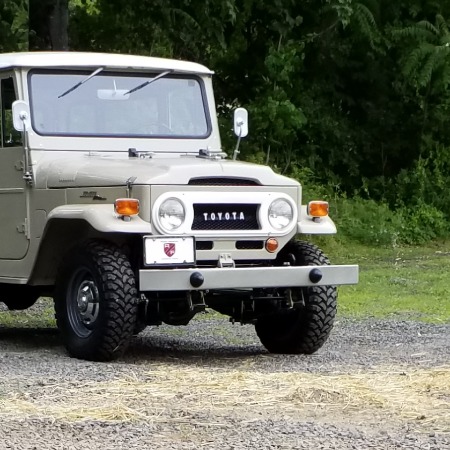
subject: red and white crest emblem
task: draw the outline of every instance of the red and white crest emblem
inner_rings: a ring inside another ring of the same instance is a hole
[[[176,249],[176,244],[174,243],[164,243],[164,252],[168,257],[172,257],[175,253]]]

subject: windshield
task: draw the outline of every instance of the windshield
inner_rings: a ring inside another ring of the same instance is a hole
[[[168,72],[142,75],[126,73],[110,73],[98,70],[93,77],[91,72],[47,71],[34,71],[29,74],[30,98],[33,128],[39,135],[99,136],[132,137],[187,138],[206,138],[210,132],[210,124],[201,80],[195,77],[182,77],[173,75]],[[69,91],[71,95],[60,95]]]

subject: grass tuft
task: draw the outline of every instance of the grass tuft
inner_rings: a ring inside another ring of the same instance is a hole
[[[450,242],[440,242],[418,247],[372,247],[340,241],[335,238],[328,239],[315,239],[328,255],[333,264],[360,264],[360,282],[353,286],[343,286],[339,288],[339,313],[344,316],[359,317],[393,318],[397,319],[416,320],[432,323],[445,324],[450,323],[450,265]]]

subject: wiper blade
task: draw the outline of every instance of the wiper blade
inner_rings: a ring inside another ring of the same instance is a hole
[[[101,67],[97,69],[88,76],[63,93],[62,94],[57,97],[60,98],[61,98],[70,93],[78,88],[83,84],[99,73],[104,70],[104,67]]]
[[[127,95],[132,93],[145,87],[161,78],[166,76],[174,72],[173,70],[169,70],[164,72],[147,81],[124,93],[123,95]]]

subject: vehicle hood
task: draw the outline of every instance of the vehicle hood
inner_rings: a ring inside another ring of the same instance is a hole
[[[227,160],[214,160],[185,155],[173,157],[131,158],[108,154],[106,155],[68,154],[64,151],[65,155],[52,156],[44,155],[40,161],[35,162],[34,169],[37,187],[48,188],[107,186],[115,186],[126,185],[128,180],[133,180],[133,184],[140,185],[187,185],[192,178],[224,177],[249,179],[266,186],[298,186],[298,182],[275,173],[268,167],[239,161]]]

